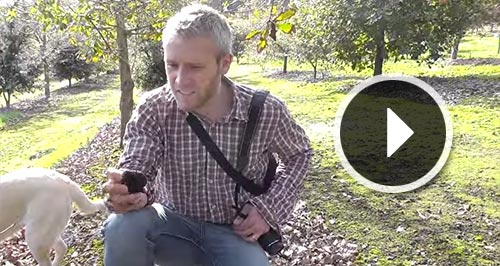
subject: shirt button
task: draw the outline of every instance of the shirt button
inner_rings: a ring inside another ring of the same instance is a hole
[[[209,179],[208,182],[209,184],[213,184],[214,183],[213,179]]]
[[[212,206],[211,204],[211,209],[214,210],[218,207],[214,204]]]

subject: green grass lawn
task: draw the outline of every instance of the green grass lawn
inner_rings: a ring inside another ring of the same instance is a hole
[[[395,62],[392,58],[385,61],[383,67],[383,73],[399,74],[403,74],[415,76],[438,77],[461,77],[473,75],[482,78],[500,78],[500,67],[493,65],[449,65],[448,59],[449,55],[430,66],[426,64],[419,64],[415,61],[411,60],[402,60]],[[495,58],[500,59],[500,55],[497,53],[498,43],[498,39],[491,36],[492,35],[483,37],[474,35],[466,35],[463,39],[460,45],[458,58],[468,59],[469,58]],[[349,66],[342,67],[338,66],[330,66],[329,72],[336,76],[360,76],[365,77],[373,74],[373,69],[366,69],[360,72],[352,70]],[[289,58],[288,67],[289,71],[313,71],[312,67],[308,64],[300,64],[295,60]],[[274,60],[262,64],[261,69],[265,71],[269,69],[281,69],[283,63],[279,60]],[[245,58],[241,61],[252,63],[252,60]],[[325,69],[318,68],[319,72]]]
[[[14,104],[22,101],[34,99],[39,97],[44,96],[44,90],[45,89],[41,88],[39,89],[32,91],[34,92],[29,92],[20,94],[16,93],[12,95],[11,100],[11,104]],[[50,83],[50,87],[51,93],[53,93],[59,89],[63,88],[63,87],[67,86],[68,82],[67,80],[58,81],[56,80],[51,80]],[[2,96],[0,99],[0,108],[2,108],[6,105],[4,100]],[[73,86],[75,86],[79,83],[77,81],[73,81]]]
[[[119,100],[120,94],[118,77],[114,77],[104,88],[89,88],[71,95],[71,90],[76,88],[68,89],[68,94],[53,96],[62,98],[49,106],[45,105],[43,111],[31,114],[25,114],[16,110],[0,113],[0,132],[3,144],[0,148],[0,174],[23,167],[33,166],[42,167],[50,167],[57,162],[65,158],[93,138],[98,131],[99,127],[103,125],[119,115]]]
[[[493,265],[499,260],[498,247],[499,232],[497,228],[500,218],[499,208],[500,162],[500,105],[484,108],[467,105],[460,105],[449,108],[454,129],[454,145],[446,166],[430,184],[416,191],[397,195],[385,194],[370,190],[360,185],[342,169],[334,149],[333,130],[334,118],[339,104],[345,94],[336,92],[336,88],[356,83],[359,79],[354,77],[315,83],[293,82],[282,79],[272,79],[263,77],[259,66],[244,65],[234,67],[230,72],[233,79],[267,89],[285,101],[299,123],[303,125],[311,139],[315,152],[314,166],[306,183],[303,197],[315,213],[325,216],[326,220],[335,219],[334,223],[329,225],[332,231],[356,242],[360,248],[357,265],[426,265]],[[454,73],[455,76],[467,76],[475,71]]]
[[[499,39],[494,37],[492,33],[487,33],[487,35],[483,37],[479,36],[468,35],[463,38],[459,46],[459,51],[458,58],[466,58],[464,59],[473,58],[500,58],[500,55],[496,52],[498,52],[499,43]]]

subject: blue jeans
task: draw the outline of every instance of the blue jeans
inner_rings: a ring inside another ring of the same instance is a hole
[[[234,233],[230,225],[215,224],[193,220],[176,213],[170,209],[158,204],[143,209],[123,214],[111,214],[105,222],[102,230],[105,245],[104,260],[105,266],[151,266],[155,265],[168,266],[188,266],[192,265],[215,266],[269,266],[269,261],[263,249],[256,243],[250,243]]]

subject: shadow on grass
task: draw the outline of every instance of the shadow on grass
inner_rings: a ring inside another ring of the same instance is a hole
[[[91,91],[98,91],[106,89],[109,89],[109,86],[116,77],[115,75],[101,75],[103,76],[95,77],[86,81],[82,81],[77,84],[70,87],[67,86],[54,91],[52,95],[75,95],[83,93],[87,93]]]
[[[50,99],[41,98],[33,100],[28,100],[17,103],[9,110],[0,110],[0,113],[21,113],[16,119],[8,120],[0,131],[21,130],[29,124],[30,129],[38,129],[45,128],[42,122],[40,125],[32,122],[36,119],[48,121],[54,121],[61,117],[78,117],[88,114],[89,110],[95,107],[95,101],[85,102],[86,99],[80,100],[74,97],[82,98],[87,93],[104,91],[105,90],[111,90],[110,86],[113,87],[113,80],[117,77],[110,75],[106,75],[90,81],[87,83],[81,82],[73,87],[66,87],[53,91]]]
[[[500,73],[496,74],[486,74],[462,75],[452,76],[459,73],[450,72],[448,76],[415,76],[430,85],[439,93],[447,104],[454,105],[459,104],[495,107],[500,105]],[[328,90],[335,93],[339,92],[346,93],[352,89],[360,81],[370,78],[372,76],[352,75],[335,75],[331,74],[319,75],[317,79],[312,79],[312,71],[291,71],[287,73],[277,70],[264,75],[265,78],[277,80],[284,80],[294,82],[303,82],[311,84],[316,83],[324,83]],[[265,79],[252,79],[252,75],[240,75],[231,77],[238,82],[258,87],[266,87],[267,83]],[[338,82],[347,82],[340,84],[334,84]],[[328,86],[330,82],[332,86]]]

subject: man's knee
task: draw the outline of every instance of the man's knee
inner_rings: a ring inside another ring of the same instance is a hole
[[[148,207],[139,210],[126,213],[122,214],[111,214],[104,223],[102,229],[102,233],[105,239],[106,240],[113,241],[114,238],[119,238],[121,242],[123,238],[128,238],[145,237],[150,229],[155,215],[155,211]]]

